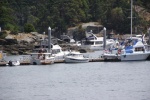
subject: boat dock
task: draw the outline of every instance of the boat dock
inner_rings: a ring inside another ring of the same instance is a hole
[[[105,60],[102,58],[91,58],[90,57],[89,62],[103,62]],[[57,59],[59,60],[55,60],[54,63],[65,63],[65,60],[63,59]]]
[[[102,58],[91,58],[90,57],[89,62],[103,62],[105,60]],[[27,59],[23,59],[25,60],[20,60],[20,65],[30,65],[30,61]],[[65,63],[65,60],[63,59],[58,59],[53,62],[55,63],[57,64],[58,63]],[[8,63],[9,62],[0,62],[0,66],[6,66]]]
[[[103,57],[99,58],[101,57],[97,58],[89,58],[89,62],[117,62],[121,61],[118,57],[116,60],[116,56],[112,56],[111,58],[107,59],[106,58],[108,57]],[[21,60],[20,61],[20,65],[31,65],[30,62],[30,60],[28,59],[23,59]],[[65,60],[63,59],[58,59],[54,61],[54,64],[61,63],[65,63]],[[4,66],[8,65],[8,62],[4,61],[0,61],[0,66]],[[150,54],[149,57],[148,56],[147,60],[150,60]]]
[[[8,63],[5,61],[0,61],[0,66],[6,66]]]
[[[89,62],[103,62],[105,60],[102,58],[91,58],[90,57]]]

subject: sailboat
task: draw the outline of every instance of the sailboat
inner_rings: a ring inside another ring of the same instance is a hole
[[[132,8],[133,4],[133,0],[131,0],[131,39],[126,39],[128,40],[127,43],[122,51],[121,57],[121,61],[133,61],[146,60],[148,57],[150,53],[150,52],[147,51],[143,42],[141,38],[136,37],[132,37],[132,23],[133,15],[132,11],[134,10],[132,10],[133,6]]]
[[[107,52],[104,52],[103,57],[105,59],[115,59],[113,58],[120,59],[122,61],[137,61],[146,60],[150,54],[150,52],[148,51],[147,51],[142,39],[139,37],[133,37],[132,34],[132,17],[133,19],[132,14],[133,16],[132,12],[133,0],[131,0],[131,37],[126,39],[126,41],[124,41],[124,44],[118,48],[114,48]],[[117,44],[119,45],[119,43],[114,43]]]

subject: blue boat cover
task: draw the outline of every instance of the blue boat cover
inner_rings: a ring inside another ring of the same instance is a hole
[[[133,47],[134,46],[126,46],[125,48],[125,52],[128,53],[133,53],[133,49],[132,51]]]

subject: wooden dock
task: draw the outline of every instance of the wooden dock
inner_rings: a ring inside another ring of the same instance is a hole
[[[102,58],[91,58],[90,57],[89,62],[103,62],[105,60]]]
[[[30,65],[30,62],[28,61],[24,61],[20,62],[20,65]]]
[[[58,59],[53,62],[55,63],[65,63],[65,60],[63,59]]]
[[[5,61],[0,61],[0,66],[5,66],[9,63]]]
[[[101,62],[105,60],[102,58],[91,58],[90,57],[89,62]],[[53,62],[55,63],[65,63],[65,60],[63,59],[58,59]]]

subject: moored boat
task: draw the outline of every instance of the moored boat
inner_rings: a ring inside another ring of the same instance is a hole
[[[8,63],[9,66],[19,66],[20,65],[20,61],[17,60],[15,61],[10,60]]]
[[[133,61],[146,60],[148,57],[150,53],[150,52],[146,50],[145,46],[142,42],[142,41],[135,39],[132,38],[132,42],[130,44],[134,43],[132,44],[134,45],[131,45],[127,44],[127,47],[126,45],[122,51],[121,56],[121,61]]]
[[[30,59],[30,64],[35,65],[42,65],[53,64],[54,62],[54,58],[51,53],[44,52],[43,50],[38,51],[40,52],[34,53],[30,53],[31,58]]]
[[[145,46],[145,43],[143,43],[142,39],[137,37],[132,37],[132,40],[131,38],[125,39],[127,40],[123,43],[125,44],[119,45],[121,47],[117,48],[110,48],[109,50],[105,50],[105,52],[103,54],[103,58],[106,59],[114,59],[116,58],[121,60],[122,61],[135,61],[146,60],[150,54],[150,51],[147,50]]]
[[[90,34],[90,35],[81,41],[81,43],[80,47],[83,49],[89,49],[94,51],[103,50],[103,43],[104,45],[103,38],[105,37],[98,37],[91,32],[93,31],[89,32],[86,34]],[[114,41],[113,39],[107,39],[106,42],[106,48],[110,47],[110,45],[112,45]]]
[[[68,63],[82,63],[89,62],[89,58],[85,57],[84,56],[82,53],[78,52],[70,52],[69,54],[65,56],[65,62]]]

